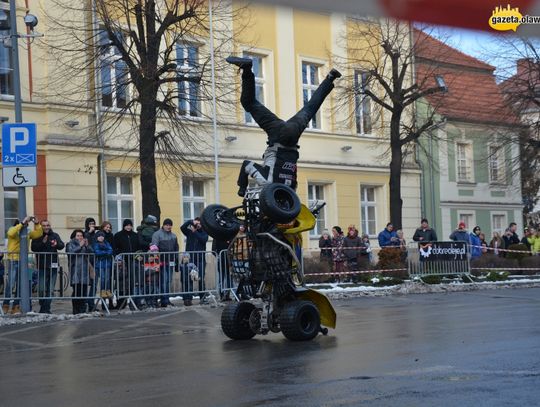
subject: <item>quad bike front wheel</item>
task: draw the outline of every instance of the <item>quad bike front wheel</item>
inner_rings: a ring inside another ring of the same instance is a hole
[[[310,301],[305,301],[297,300],[285,305],[280,314],[280,325],[283,335],[288,339],[294,341],[306,341],[311,340],[316,337],[321,330],[320,323],[320,315],[316,306]]]
[[[217,204],[213,204],[206,207],[201,214],[201,223],[207,233],[212,237],[219,240],[229,240],[235,237],[239,230],[240,224],[231,211],[229,211],[227,207]]]
[[[250,322],[250,317],[255,308],[253,304],[249,302],[239,302],[227,305],[224,310],[221,317],[221,323],[222,329],[226,336],[232,339],[239,340],[247,340],[253,338],[256,333],[251,327]]]
[[[273,222],[280,223],[288,223],[295,219],[299,215],[301,208],[300,200],[294,190],[286,185],[277,183],[273,183],[264,186],[261,191],[259,197],[260,206],[262,213],[270,218]]]

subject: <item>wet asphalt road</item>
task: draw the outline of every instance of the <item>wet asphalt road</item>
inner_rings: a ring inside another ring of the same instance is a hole
[[[540,406],[540,289],[508,289],[504,290],[352,299],[334,302],[338,316],[338,329],[309,343],[291,343],[277,333],[245,342],[228,341],[221,333],[219,319],[221,310],[207,307],[178,308],[172,311],[113,316],[108,318],[58,322],[0,328],[0,406],[308,406]]]

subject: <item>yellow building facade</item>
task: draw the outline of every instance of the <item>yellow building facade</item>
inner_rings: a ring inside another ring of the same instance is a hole
[[[61,68],[48,61],[46,42],[37,42],[20,51],[24,122],[37,122],[39,159],[37,188],[29,188],[27,195],[28,212],[49,219],[54,229],[66,239],[74,228],[83,227],[85,217],[111,220],[115,229],[119,230],[123,218],[132,218],[137,225],[142,219],[140,176],[134,155],[121,137],[109,137],[106,145],[87,143],[89,126],[108,112],[101,106],[92,106],[74,111],[69,103],[45,97],[49,80]],[[297,191],[303,203],[322,198],[327,203],[315,230],[304,237],[305,247],[317,247],[321,231],[339,225],[344,229],[351,224],[374,237],[384,228],[389,219],[388,164],[381,157],[387,148],[382,128],[373,117],[362,117],[370,112],[351,101],[346,109],[337,109],[340,88],[355,76],[352,69],[336,82],[337,87],[325,101],[316,120],[301,136]],[[347,17],[339,14],[316,14],[285,7],[251,6],[246,11],[249,15],[249,24],[245,26],[241,13],[229,23],[235,39],[230,53],[254,57],[258,90],[261,101],[281,118],[288,119],[302,107],[305,91],[309,94],[333,67],[332,59],[336,56],[346,57]],[[179,227],[183,221],[198,215],[204,206],[216,202],[229,206],[239,205],[242,201],[236,194],[236,179],[243,159],[260,160],[266,145],[266,135],[243,110],[239,102],[240,75],[235,67],[228,66],[216,74],[216,81],[235,85],[230,97],[236,99],[236,109],[217,105],[217,145],[211,121],[202,119],[197,123],[202,143],[208,147],[202,156],[192,158],[196,172],[171,173],[162,167],[158,168],[158,192],[162,219],[169,217],[174,221],[173,230],[180,236]],[[420,172],[412,166],[403,171],[403,225],[406,237],[412,235],[420,217]],[[3,189],[4,231],[15,217],[16,192]],[[13,101],[8,84],[1,89],[0,115],[14,119]],[[31,11],[42,21],[46,20],[37,7]],[[47,23],[38,27],[47,39]],[[48,11],[61,19],[63,10]],[[24,16],[24,2],[20,1],[19,15]],[[202,39],[199,46],[208,48],[208,39]],[[212,108],[209,104],[200,108],[210,113]],[[0,8],[7,9],[7,3],[0,1]],[[355,109],[362,109],[362,115],[355,114]],[[216,174],[214,160],[216,155],[218,164]],[[233,2],[231,9],[240,5]]]

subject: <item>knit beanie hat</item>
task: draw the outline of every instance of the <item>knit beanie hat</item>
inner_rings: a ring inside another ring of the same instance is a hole
[[[163,222],[163,225],[168,225],[172,226],[173,224],[172,220],[170,218],[166,218]]]

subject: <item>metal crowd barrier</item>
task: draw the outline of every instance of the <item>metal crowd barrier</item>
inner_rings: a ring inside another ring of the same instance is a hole
[[[209,301],[216,302],[215,295],[219,293],[218,258],[216,253],[209,251],[201,251],[197,252],[173,252],[161,253],[145,252],[121,254],[115,257],[115,278],[114,285],[117,298],[121,301],[126,301],[135,308],[164,306],[170,304],[170,297],[182,296],[185,305],[189,305],[194,296],[198,296],[201,302]]]
[[[91,312],[100,306],[107,314],[114,299],[119,309],[128,305],[135,310],[145,307],[166,306],[170,304],[170,298],[181,296],[187,306],[196,295],[201,302],[216,301],[215,297],[220,291],[220,258],[215,252],[196,252],[160,253],[142,252],[122,254],[115,257],[83,253],[29,253],[28,283],[32,294],[33,310],[51,313],[51,302],[71,300],[73,313]],[[1,315],[17,312],[20,306],[19,281],[18,274],[19,262],[17,253],[0,253],[0,301],[2,302]]]
[[[409,244],[407,248],[407,266],[410,278],[434,275],[463,275],[469,277],[470,281],[473,281],[471,277],[471,259],[469,245],[462,242],[433,242],[427,245],[422,249],[417,242]]]

